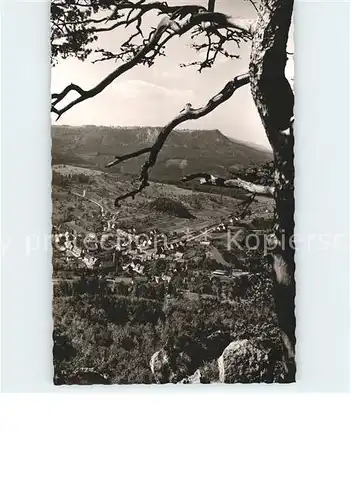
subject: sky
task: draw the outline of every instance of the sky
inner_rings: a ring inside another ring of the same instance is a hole
[[[237,75],[247,72],[249,63],[250,43],[242,44],[237,52],[241,58],[233,60],[220,56],[212,69],[205,69],[200,75],[194,67],[180,68],[179,64],[200,58],[190,47],[190,37],[184,37],[172,39],[166,50],[166,57],[159,57],[151,68],[139,65],[122,75],[100,94],[74,107],[62,116],[56,124],[77,125],[136,126],[163,126],[175,117],[186,103],[191,103],[194,108],[200,107],[221,90],[228,81]],[[205,117],[182,124],[182,128],[217,129],[229,137],[269,147],[265,133],[251,96],[249,86],[245,86],[235,92],[232,98]],[[111,61],[97,63],[81,62],[74,58],[60,61],[52,70],[51,88],[53,92],[58,92],[72,82],[86,89],[94,86],[119,64]],[[217,0],[216,10],[238,17],[255,17],[255,12],[248,0]],[[100,44],[107,50],[116,50],[126,38],[126,31],[123,29],[103,34],[100,38]],[[286,73],[290,80],[293,74],[293,57],[289,57]],[[156,26],[160,19],[152,16],[147,19],[150,26]],[[191,0],[186,3],[206,4],[207,0]],[[289,52],[293,51],[292,35],[289,41]],[[180,0],[170,0],[170,4],[185,3]]]

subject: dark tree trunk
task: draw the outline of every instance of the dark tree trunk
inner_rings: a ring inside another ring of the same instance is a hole
[[[293,8],[293,0],[262,0],[253,38],[250,67],[250,81],[252,94],[274,154],[275,173],[274,171],[275,190],[276,218],[275,230],[276,247],[273,253],[273,266],[275,285],[275,293],[276,309],[284,343],[287,349],[288,357],[292,360],[294,356],[295,346],[295,268],[293,243],[294,227],[294,164],[293,151],[294,143],[292,123],[294,100],[293,92],[285,76],[285,68],[287,59],[286,49]],[[294,362],[288,376],[293,379],[295,374]]]

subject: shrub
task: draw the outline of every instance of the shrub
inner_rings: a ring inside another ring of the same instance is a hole
[[[184,205],[180,202],[167,197],[159,197],[149,203],[150,208],[158,212],[166,213],[172,215],[182,218],[193,219],[194,217]]]

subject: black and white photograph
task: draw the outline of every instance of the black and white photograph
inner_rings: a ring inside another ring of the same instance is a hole
[[[296,381],[294,194],[294,0],[51,0],[52,273],[53,299],[53,360],[55,385],[132,384],[290,384]]]
[[[349,492],[350,408],[350,108],[350,0],[6,0],[0,3],[1,41],[1,320],[0,415],[3,498],[82,499],[109,498],[167,500],[229,498],[270,500],[311,498],[344,500]],[[56,481],[63,469],[64,480]]]

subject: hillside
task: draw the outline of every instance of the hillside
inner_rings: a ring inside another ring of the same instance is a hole
[[[57,165],[52,168],[53,232],[53,294],[55,384],[89,384],[177,382],[201,368],[201,383],[218,382],[220,375],[218,358],[232,343],[253,339],[261,344],[265,354],[268,348],[280,349],[270,278],[266,271],[267,263],[255,249],[245,248],[243,240],[250,231],[236,224],[235,218],[242,210],[241,200],[222,194],[194,192],[171,184],[154,182],[134,199],[125,200],[118,209],[114,207],[114,197],[132,188],[131,180],[119,173],[108,173],[76,166]],[[271,228],[273,199],[256,197],[247,220],[255,220],[257,229],[264,222]],[[250,369],[256,370],[250,381],[243,376],[238,382],[281,381],[281,371],[274,363],[266,371],[262,363],[250,361]],[[171,368],[166,378],[162,367],[157,371],[155,357],[172,360]],[[126,244],[125,234],[130,234],[134,244]],[[227,271],[214,278],[213,271]],[[228,238],[229,231],[235,242]]]
[[[95,231],[99,225],[100,213],[100,208],[88,199],[95,201],[103,205],[105,209],[117,214],[121,224],[137,227],[141,230],[157,227],[162,230],[182,230],[188,226],[191,230],[200,229],[211,223],[215,223],[235,211],[238,203],[247,198],[244,194],[234,198],[232,190],[226,192],[229,196],[222,194],[196,192],[176,186],[154,182],[133,200],[129,199],[125,200],[117,210],[114,206],[115,197],[133,188],[133,184],[128,177],[113,173],[104,173],[95,170],[69,166],[54,166],[53,171],[52,193],[53,207],[53,225],[65,228],[74,228],[78,231]],[[170,212],[166,206],[162,212],[157,205],[163,200],[167,200],[171,203],[181,203],[184,210],[188,211],[190,217],[186,219],[178,215]],[[258,197],[252,207],[256,215],[272,211],[272,201],[268,198]],[[86,198],[79,197],[85,190]]]
[[[54,238],[53,250],[54,384],[89,384],[179,382],[192,373],[201,369],[201,383],[217,382],[220,376],[218,359],[235,342],[251,339],[279,350],[280,346],[270,280],[266,269],[267,263],[256,249],[245,248],[245,240],[251,232],[236,223],[243,210],[243,201],[251,198],[241,190],[201,185],[205,191],[201,192],[199,183],[182,185],[179,180],[184,174],[204,170],[224,176],[238,175],[262,183],[270,168],[261,166],[271,158],[268,153],[229,139],[217,131],[181,131],[173,133],[152,174],[150,185],[133,199],[124,199],[118,208],[114,206],[114,198],[135,188],[142,159],[127,163],[114,171],[104,169],[103,165],[115,154],[132,151],[153,142],[158,129],[145,128],[117,129],[97,127],[53,127],[52,216]],[[255,221],[257,229],[272,226],[273,202],[271,198],[257,196],[246,213],[246,221]],[[269,382],[281,380],[281,371],[274,363],[268,371],[260,370],[262,363],[254,363],[259,369],[251,381],[241,377],[240,382],[259,381]],[[168,378],[164,377],[162,363],[158,373],[154,356],[172,360]],[[128,243],[124,241],[126,233],[132,236]],[[226,273],[213,276],[218,270]]]
[[[261,148],[226,137],[218,130],[176,130],[171,133],[160,154],[157,162],[151,172],[151,179],[163,182],[176,182],[184,175],[205,170],[224,177],[229,176],[228,167],[241,170],[253,165],[262,164],[272,160],[271,153]],[[63,126],[52,126],[52,164],[67,164],[89,168],[102,169],[116,155],[129,153],[148,146],[154,142],[160,129],[155,127],[108,127],[86,126],[79,127]],[[146,156],[129,160],[113,168],[112,172],[137,175]]]

